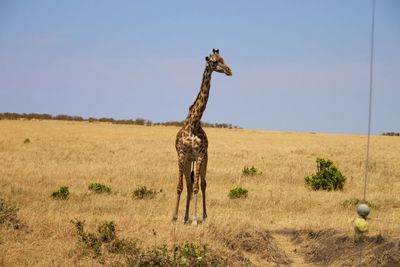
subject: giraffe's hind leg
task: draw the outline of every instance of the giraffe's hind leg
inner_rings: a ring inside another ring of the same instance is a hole
[[[177,188],[177,194],[176,203],[174,211],[172,218],[175,222],[176,219],[177,221],[180,198],[183,188],[183,180],[184,164],[184,160],[182,156],[179,156],[178,162],[179,168],[179,172]]]
[[[205,175],[207,163],[207,154],[202,155],[204,156],[198,158],[197,162],[196,167],[195,177],[193,186],[194,198],[194,214],[193,219],[192,221],[193,225],[197,225],[197,197],[199,189],[199,179],[202,173],[204,173],[202,180],[204,179],[205,182]],[[205,191],[202,191],[203,197],[203,217],[204,217],[205,197]],[[204,186],[203,182],[201,186]]]

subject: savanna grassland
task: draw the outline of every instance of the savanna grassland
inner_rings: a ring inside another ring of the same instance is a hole
[[[17,230],[4,224],[0,225],[0,266],[81,266],[118,265],[117,258],[107,257],[101,262],[81,247],[72,220],[84,220],[87,231],[94,231],[103,221],[114,221],[119,237],[134,239],[143,247],[192,243],[207,246],[210,253],[226,264],[234,266],[245,265],[269,266],[274,265],[356,265],[360,254],[357,249],[364,249],[365,262],[373,265],[396,263],[398,254],[377,249],[380,244],[394,244],[390,249],[399,250],[400,222],[400,137],[371,136],[370,161],[367,200],[374,204],[369,219],[370,228],[365,246],[354,241],[352,221],[356,216],[355,206],[344,207],[342,202],[363,196],[366,135],[354,135],[286,132],[233,129],[206,129],[209,141],[209,160],[207,176],[208,220],[196,227],[182,224],[187,191],[182,194],[178,221],[174,224],[171,219],[176,196],[177,174],[177,157],[174,145],[177,127],[154,127],[81,122],[52,121],[2,120],[0,124],[0,198],[19,209],[17,216],[25,226]],[[304,184],[304,177],[316,172],[316,157],[331,159],[347,179],[344,190],[332,192],[308,190]],[[132,199],[132,192],[141,185],[158,191],[154,199]],[[230,199],[227,194],[235,185],[248,189],[248,198]],[[112,189],[110,193],[96,194],[87,189],[92,182],[107,184]],[[68,186],[70,194],[67,200],[55,200],[50,195],[61,186]],[[251,176],[241,175],[245,166],[255,166],[262,174]]]

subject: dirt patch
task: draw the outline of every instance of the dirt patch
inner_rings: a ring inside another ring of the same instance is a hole
[[[305,262],[303,255],[299,250],[298,247],[299,245],[292,242],[291,234],[290,234],[292,231],[289,232],[284,230],[282,231],[274,231],[273,237],[276,245],[283,251],[285,251],[285,252],[287,256],[290,260],[290,265],[293,266],[308,266]]]
[[[246,262],[250,265],[266,265],[264,264],[272,265],[270,264],[279,265],[289,265],[291,262],[285,253],[275,244],[274,239],[269,231],[257,231],[255,232],[241,232],[237,234],[234,238],[228,239],[224,239],[225,244],[230,250],[237,251],[237,255],[242,259],[242,262]]]
[[[227,249],[232,253],[228,260],[232,265],[249,266],[360,266],[400,266],[400,239],[395,239],[379,235],[371,236],[366,235],[358,236],[341,232],[331,229],[318,231],[285,229],[270,231],[243,231],[229,237],[225,236],[221,239]]]
[[[314,231],[291,231],[292,242],[300,246],[300,252],[304,255],[305,262],[321,266],[333,265],[350,266],[358,265],[377,266],[400,266],[400,239],[391,239],[385,238],[380,235],[372,236],[359,236],[347,235],[331,229],[330,230]]]

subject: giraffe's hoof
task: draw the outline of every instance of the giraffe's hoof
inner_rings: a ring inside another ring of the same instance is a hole
[[[184,224],[188,224],[189,222],[189,218],[184,217],[183,222]]]
[[[173,222],[177,220],[177,216],[175,214],[172,218],[172,220]]]
[[[207,218],[207,214],[203,214],[203,222],[205,222]]]
[[[197,219],[193,219],[195,220],[192,220],[192,224],[193,226],[197,226],[198,224]]]

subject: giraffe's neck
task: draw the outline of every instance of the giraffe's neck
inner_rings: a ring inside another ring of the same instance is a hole
[[[204,71],[200,90],[198,94],[196,99],[189,109],[189,113],[184,123],[184,128],[186,128],[189,132],[193,132],[200,127],[200,121],[207,104],[210,88],[211,76],[212,72],[211,68],[207,64]]]

